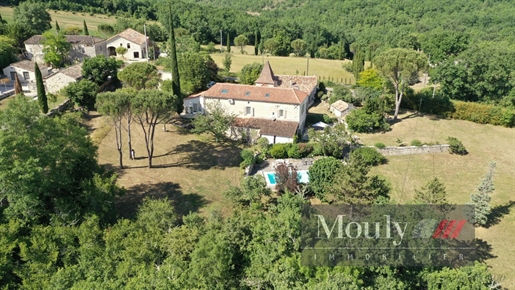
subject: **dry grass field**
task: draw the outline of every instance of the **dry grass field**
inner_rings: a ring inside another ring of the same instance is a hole
[[[336,82],[340,82],[355,83],[353,74],[347,71],[343,68],[342,64],[346,62],[350,62],[350,60],[338,60],[316,59],[309,58],[309,68],[308,65],[308,59],[304,57],[284,57],[264,55],[254,55],[254,46],[245,46],[246,54],[241,54],[239,47],[232,46],[231,49],[232,62],[230,72],[239,73],[244,66],[255,62],[262,63],[267,60],[269,61],[275,74],[284,75],[303,75],[307,72],[308,75],[317,75],[320,81],[324,81],[331,78]],[[220,68],[224,68],[222,62],[225,54],[217,52],[210,55]],[[217,48],[220,49],[218,44]]]
[[[492,203],[494,214],[494,223],[487,228],[477,228],[476,233],[477,237],[487,242],[491,249],[490,255],[494,256],[486,261],[495,275],[505,278],[503,286],[509,289],[515,289],[515,278],[512,274],[515,270],[513,259],[515,255],[515,234],[513,230],[515,226],[515,129],[489,125],[476,124],[468,121],[437,119],[426,116],[418,116],[411,113],[402,114],[400,121],[392,126],[392,131],[384,133],[370,134],[357,134],[365,145],[373,145],[377,142],[381,142],[389,146],[395,146],[398,140],[409,144],[412,140],[417,139],[423,142],[438,142],[442,145],[446,143],[445,139],[449,136],[455,137],[462,141],[469,154],[464,156],[453,155],[445,153],[397,156],[388,157],[388,163],[374,168],[371,173],[383,175],[392,183],[392,198],[399,203],[405,203],[413,198],[414,189],[419,189],[435,176],[447,186],[447,199],[454,203],[466,203],[470,200],[469,195],[474,191],[488,171],[488,165],[491,161],[495,161],[497,166],[494,176],[495,191],[492,196]]]
[[[76,26],[82,29],[84,20],[86,21],[90,35],[102,37],[107,37],[97,31],[97,26],[100,24],[114,24],[116,21],[115,17],[111,17],[104,15],[96,14],[91,16],[90,14],[86,13],[77,12],[75,13],[63,11],[58,11],[48,10],[49,13],[52,19],[52,28],[55,29],[55,21],[59,22],[59,27],[62,29],[73,26]],[[13,8],[0,6],[0,13],[3,19],[10,23],[13,19]]]
[[[156,128],[155,141],[155,150],[153,162],[156,168],[148,169],[145,143],[141,128],[135,123],[132,128],[132,144],[136,154],[137,160],[130,160],[128,152],[126,134],[123,141],[123,160],[125,168],[120,171],[114,132],[107,119],[94,113],[89,125],[93,127],[92,139],[99,145],[98,157],[99,162],[115,169],[119,175],[118,184],[127,189],[127,194],[117,202],[118,212],[123,216],[129,216],[133,214],[136,207],[145,197],[167,197],[171,199],[180,214],[186,214],[191,211],[206,214],[216,210],[226,214],[229,209],[228,202],[222,194],[231,185],[235,186],[239,185],[241,176],[239,147],[231,143],[216,143],[207,136],[200,136],[182,132],[176,127],[169,124],[165,133],[162,124]]]

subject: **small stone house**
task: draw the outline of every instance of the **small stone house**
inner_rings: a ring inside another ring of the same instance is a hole
[[[147,59],[147,47],[150,47],[152,44],[149,38],[142,34],[130,28],[129,28],[106,40],[106,44],[108,53],[108,56],[117,56],[116,49],[118,47],[124,47],[128,50],[123,56],[123,58],[128,59],[132,59],[136,60],[141,59]]]
[[[15,76],[17,73],[21,84],[27,88],[23,89],[27,91],[32,91],[36,88],[35,65],[33,62],[27,60],[24,60],[14,63],[3,69],[3,74],[7,76],[11,81],[15,81]],[[39,67],[43,78],[45,78],[48,74],[48,67],[44,66],[45,65],[40,65]]]
[[[58,92],[69,84],[73,82],[79,81],[82,77],[82,63],[79,63],[60,70],[55,73],[50,75],[45,79],[45,83],[46,91],[54,94]]]
[[[348,103],[345,102],[341,100],[339,100],[330,105],[330,110],[337,118],[341,118],[344,117],[349,107]]]

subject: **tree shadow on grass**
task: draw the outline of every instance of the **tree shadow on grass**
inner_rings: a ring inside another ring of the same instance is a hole
[[[240,149],[231,142],[219,143],[215,144],[197,140],[192,140],[187,143],[179,145],[172,151],[164,155],[173,154],[186,153],[184,157],[179,162],[180,165],[190,169],[201,170],[206,170],[214,168],[220,169],[224,169],[228,167],[232,167],[239,166],[240,160]]]
[[[115,205],[118,215],[124,218],[132,218],[136,216],[137,210],[145,198],[150,198],[157,199],[168,198],[174,207],[177,214],[181,217],[190,213],[191,212],[197,212],[201,207],[205,206],[207,202],[204,197],[195,193],[183,194],[183,193],[178,184],[170,182],[159,182],[161,183],[149,184],[141,184],[130,187],[124,196],[118,198]]]
[[[492,249],[492,246],[485,241],[481,239],[476,238],[475,241],[475,250],[476,260],[480,262],[484,262],[489,259],[495,258],[498,256],[496,256],[491,253]]]
[[[509,201],[509,202],[503,205],[498,205],[493,208],[492,208],[491,212],[488,216],[487,221],[487,225],[486,223],[485,228],[489,228],[494,225],[498,224],[504,216],[509,214],[511,209],[511,208],[515,206],[515,201]]]

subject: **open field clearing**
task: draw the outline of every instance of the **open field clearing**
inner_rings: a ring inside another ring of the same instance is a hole
[[[414,194],[414,189],[419,189],[434,177],[443,182],[447,189],[447,200],[453,203],[466,203],[470,201],[469,195],[474,192],[488,171],[488,165],[491,161],[495,161],[497,165],[493,178],[495,187],[491,202],[496,221],[488,228],[477,228],[476,233],[477,237],[487,242],[491,246],[493,258],[486,261],[494,274],[506,277],[503,286],[509,289],[515,289],[515,278],[512,274],[514,270],[513,261],[515,254],[515,234],[513,230],[515,226],[515,129],[489,125],[476,124],[468,121],[437,119],[427,116],[419,116],[409,113],[401,116],[401,121],[392,126],[392,131],[386,133],[366,134],[358,134],[364,144],[373,145],[377,142],[381,142],[389,146],[396,146],[398,140],[408,144],[415,139],[425,142],[438,142],[442,145],[446,143],[445,139],[449,136],[455,137],[462,141],[469,154],[464,156],[453,155],[445,153],[398,156],[389,156],[387,164],[373,168],[371,173],[383,175],[392,183],[392,198],[399,203],[404,203],[412,199]]]

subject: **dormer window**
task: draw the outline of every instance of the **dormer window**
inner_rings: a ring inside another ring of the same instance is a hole
[[[226,89],[222,89],[221,92],[223,94],[227,94],[228,92],[228,90]]]

